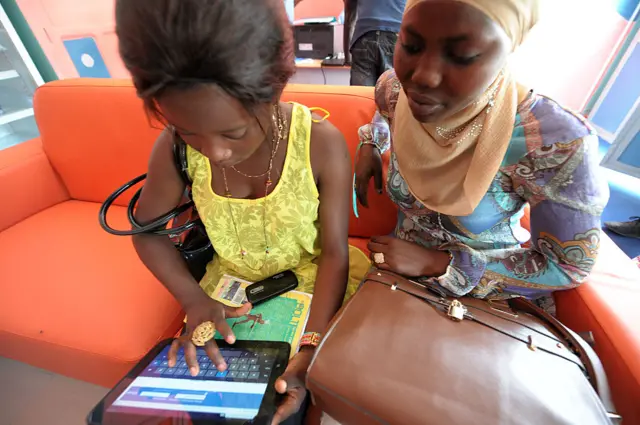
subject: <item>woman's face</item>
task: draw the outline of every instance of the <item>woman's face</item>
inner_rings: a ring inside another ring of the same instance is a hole
[[[511,49],[511,43],[504,31],[480,11],[465,3],[449,0],[426,0],[419,3],[407,12],[404,17],[395,51],[394,68],[406,94],[411,111],[417,120],[424,123],[440,122],[460,111],[479,98],[495,79],[505,64]]]
[[[265,130],[270,129],[271,109],[268,105],[261,105],[255,111],[255,115],[246,110],[239,101],[231,97],[214,85],[202,85],[187,89],[168,89],[158,100],[158,105],[163,116],[187,144],[209,158],[212,164],[221,167],[229,167],[240,163],[251,157],[265,140]]]

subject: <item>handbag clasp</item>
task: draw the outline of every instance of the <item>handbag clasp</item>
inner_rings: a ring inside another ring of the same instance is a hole
[[[447,312],[447,316],[452,320],[458,322],[463,320],[464,316],[467,312],[467,308],[458,300],[453,300],[450,304]]]

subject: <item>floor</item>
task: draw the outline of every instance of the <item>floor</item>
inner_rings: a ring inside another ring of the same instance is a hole
[[[604,174],[608,180],[610,189],[610,198],[602,216],[602,221],[626,221],[633,216],[640,216],[640,180],[636,178],[608,169],[602,168]],[[640,239],[627,238],[608,232],[607,233],[620,248],[631,258],[640,256]],[[601,140],[599,152],[601,157],[604,157],[610,145],[608,143]]]
[[[90,411],[103,397],[109,389],[68,378],[15,361],[0,357],[0,425],[85,425],[85,418]]]

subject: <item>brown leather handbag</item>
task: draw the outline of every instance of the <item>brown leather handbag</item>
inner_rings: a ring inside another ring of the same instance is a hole
[[[368,275],[363,286],[337,315],[320,345],[307,375],[307,385],[317,406],[343,425],[390,424],[394,425],[521,424],[550,425],[554,424],[599,425],[616,423],[620,420],[611,402],[607,381],[600,361],[587,343],[551,316],[524,299],[495,302],[469,298],[456,299],[439,296],[420,284],[389,272],[375,270]]]

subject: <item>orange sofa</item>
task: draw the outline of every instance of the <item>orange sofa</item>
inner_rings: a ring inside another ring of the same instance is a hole
[[[4,206],[0,214],[0,355],[103,386],[111,386],[157,342],[177,333],[182,319],[181,307],[138,260],[130,239],[111,236],[102,231],[97,220],[100,203],[117,187],[145,170],[150,150],[159,131],[151,126],[129,81],[77,79],[50,83],[38,89],[33,103],[42,137],[0,152],[0,196]],[[602,252],[590,282],[577,289],[558,294],[558,314],[563,321],[577,331],[593,331],[597,349],[607,370],[617,405],[627,424],[640,424],[640,319],[640,277],[640,273],[626,256],[605,235]],[[375,108],[372,89],[343,87],[289,86],[284,99],[327,109],[331,114],[330,120],[344,133],[353,156],[357,142],[357,128],[371,118]],[[361,218],[350,218],[351,243],[365,249],[368,237],[393,230],[396,214],[394,206],[383,196],[371,192],[373,209],[361,209]],[[125,201],[113,209],[109,218],[113,226],[126,227]]]

